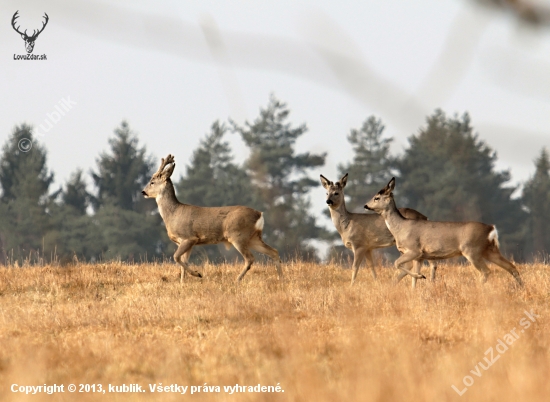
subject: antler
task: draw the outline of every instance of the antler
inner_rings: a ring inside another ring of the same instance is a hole
[[[32,34],[31,38],[35,38],[43,31],[49,20],[47,13],[44,13],[45,22],[43,22],[43,24],[42,28],[38,30],[39,31],[35,33],[36,30],[33,30],[33,34]]]
[[[19,18],[18,11],[18,9],[14,15],[13,15],[11,24],[12,24],[13,29],[21,35],[23,35],[28,38],[33,39],[35,38],[43,31],[49,20],[49,16],[45,12],[44,14],[45,22],[43,22],[43,24],[42,28],[37,31],[33,29],[33,34],[30,36],[27,35],[27,31],[26,29],[23,33],[19,30],[19,26],[15,27],[16,21],[16,19]]]
[[[18,17],[19,19],[18,11],[18,9],[14,15],[13,15],[11,24],[14,30],[20,34],[21,35],[26,35],[26,30],[25,33],[24,33],[18,30],[19,26],[17,27],[15,26],[16,20]]]
[[[172,163],[175,163],[174,157],[170,154],[167,154],[169,155],[165,158],[161,158],[161,164],[155,175],[161,175],[164,170],[166,166]]]

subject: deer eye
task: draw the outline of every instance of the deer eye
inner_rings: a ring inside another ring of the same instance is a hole
[[[379,197],[375,197],[374,200],[377,201],[381,198]]]
[[[156,183],[153,181],[151,181],[150,184],[153,185]]]
[[[339,195],[339,193],[335,192],[337,193],[334,193],[335,196]]]

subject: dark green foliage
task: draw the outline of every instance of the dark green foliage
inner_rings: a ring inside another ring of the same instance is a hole
[[[156,203],[152,200],[145,200],[141,192],[143,188],[149,180],[154,172],[154,163],[152,157],[146,155],[146,147],[139,147],[137,136],[132,133],[127,123],[122,121],[121,126],[115,130],[115,136],[109,140],[110,151],[101,155],[97,162],[97,171],[92,173],[92,177],[97,190],[97,195],[91,199],[96,213],[94,217],[94,221],[102,235],[103,241],[104,258],[112,258],[131,259],[135,261],[159,257],[166,246],[166,240],[165,229],[158,214],[152,214],[156,209]]]
[[[187,167],[186,175],[180,178],[179,182],[175,185],[179,201],[185,203],[202,206],[248,205],[252,204],[252,188],[245,170],[234,163],[231,149],[228,142],[223,140],[227,130],[224,124],[217,121],[212,124],[211,132],[202,139],[199,146],[193,153],[190,163]]]
[[[145,204],[141,191],[154,173],[154,162],[151,157],[146,156],[146,147],[139,147],[137,136],[131,132],[127,122],[123,121],[120,127],[114,130],[115,136],[109,140],[110,153],[102,153],[97,161],[97,171],[91,173],[98,194],[92,199],[95,211],[104,205],[113,205],[126,210],[136,210],[151,209],[151,203]]]
[[[49,188],[53,180],[53,173],[48,171],[46,163],[47,157],[45,149],[35,140],[30,126],[23,124],[15,128],[3,147],[0,162],[0,183],[2,187],[2,194],[0,201],[2,208],[0,219],[0,241],[4,249],[2,253],[3,259],[9,254],[16,260],[21,261],[26,258],[38,258],[39,252],[48,252],[44,248],[44,236],[51,227],[51,219],[47,212],[51,199],[48,195]],[[32,148],[27,152],[23,152],[19,149],[18,145],[23,138],[32,141]]]
[[[99,260],[103,253],[105,246],[102,234],[99,229],[98,225],[94,224],[94,220],[93,216],[78,213],[76,209],[71,206],[56,205],[51,208],[51,213],[53,225],[53,229],[46,234],[45,241],[52,253],[50,256],[46,256],[48,259],[57,260],[63,263],[74,261],[92,261]]]
[[[546,149],[542,149],[541,153],[535,162],[536,170],[534,176],[524,185],[523,202],[529,212],[527,236],[527,240],[529,247],[535,258],[547,258],[550,253],[550,158]]]
[[[157,214],[151,215],[123,209],[119,207],[111,205],[106,205],[99,210],[93,218],[93,222],[100,229],[104,244],[104,250],[102,258],[107,260],[114,259],[119,259],[136,262],[149,260],[161,257],[166,246],[165,237],[161,236],[161,230],[165,231],[161,224],[161,217]]]
[[[508,171],[495,172],[494,167],[497,158],[496,153],[474,134],[468,114],[458,117],[448,118],[442,111],[438,110],[427,119],[427,125],[416,135],[409,137],[409,146],[399,163],[400,178],[397,183],[401,196],[397,198],[398,207],[406,206],[415,209],[424,214],[431,220],[448,221],[479,221],[497,225],[503,249],[521,259],[522,225],[525,219],[525,212],[521,210],[520,200],[510,198],[515,189],[505,185],[511,179]]]
[[[90,203],[90,195],[87,191],[85,183],[82,176],[83,170],[79,169],[72,174],[66,185],[66,189],[62,194],[62,201],[63,205],[69,206],[73,207],[78,214],[82,215],[86,214],[86,211]]]
[[[234,163],[231,149],[228,142],[223,140],[228,128],[222,123],[217,121],[212,124],[210,133],[201,140],[199,146],[193,153],[190,165],[187,166],[186,173],[175,186],[179,201],[184,203],[209,207],[218,206],[241,205],[250,206],[253,202],[252,196],[253,192],[250,182],[245,170]],[[211,261],[218,261],[224,258],[233,260],[239,254],[235,252],[230,253],[226,252],[221,245],[206,246],[196,247],[191,257],[195,262],[207,259]]]
[[[54,179],[53,173],[49,172],[46,166],[46,150],[34,139],[31,126],[23,124],[15,127],[11,135],[3,146],[0,167],[0,184],[2,188],[2,195],[1,199],[6,202],[23,197],[38,203],[47,192]],[[32,148],[27,152],[22,152],[19,148],[19,142],[27,138],[32,144]]]
[[[240,133],[251,154],[245,164],[254,186],[254,206],[265,213],[264,237],[267,243],[278,249],[281,255],[287,258],[299,256],[303,258],[315,258],[314,248],[307,244],[310,239],[322,239],[327,237],[326,231],[318,225],[310,209],[310,204],[307,195],[311,188],[319,185],[318,180],[313,180],[307,176],[307,170],[324,165],[326,154],[312,154],[308,153],[296,154],[295,149],[296,140],[308,130],[304,124],[294,128],[288,121],[290,111],[285,104],[279,101],[272,96],[267,107],[260,110],[260,116],[252,123],[245,122],[245,128],[233,123],[234,130]]]
[[[86,212],[90,203],[90,195],[82,175],[82,169],[77,169],[70,177],[60,195],[60,202],[50,205],[50,214],[52,218],[54,229],[47,234],[47,243],[55,245],[55,252],[61,262],[74,261],[87,261],[100,259],[106,248],[105,242],[94,217],[87,214]]]
[[[173,252],[154,201],[143,199],[141,192],[157,166],[124,121],[109,141],[110,149],[99,156],[93,176],[94,196],[88,190],[81,170],[77,170],[59,192],[50,193],[54,175],[48,170],[46,150],[34,137],[30,126],[23,124],[15,128],[3,146],[0,158],[0,262],[36,262],[109,259],[140,260],[160,258]],[[449,117],[437,110],[418,134],[409,137],[409,145],[400,161],[389,156],[390,139],[383,136],[384,127],[379,119],[371,117],[347,136],[354,150],[353,161],[338,166],[340,176],[348,172],[348,209],[360,212],[365,201],[381,188],[394,173],[398,173],[396,198],[398,205],[414,208],[428,216],[432,220],[479,221],[497,224],[504,251],[520,259],[523,250],[538,257],[547,257],[550,247],[550,157],[544,149],[535,163],[537,172],[525,185],[521,201],[511,197],[515,189],[508,185],[510,174],[506,171],[495,171],[496,153],[474,134],[468,115]],[[232,122],[232,129],[240,134],[251,154],[242,165],[235,162],[229,144],[226,140],[227,127],[216,121],[195,151],[183,177],[175,185],[181,202],[204,206],[246,205],[265,212],[264,240],[279,250],[283,258],[316,258],[310,240],[327,240],[332,237],[316,223],[307,194],[319,182],[307,176],[312,169],[324,165],[325,154],[295,153],[296,142],[307,130],[306,125],[294,126],[289,122],[290,109],[272,96],[267,106],[252,123],[247,123],[242,127]],[[194,260],[232,258],[238,254],[229,254],[216,246],[206,246],[193,251]],[[24,137],[32,142],[32,149],[23,153],[17,145]],[[331,256],[340,260],[341,247],[336,247]],[[91,205],[95,214],[89,215]]]
[[[393,138],[383,138],[384,125],[381,120],[371,116],[365,121],[360,129],[352,129],[347,138],[353,148],[353,158],[351,162],[338,165],[339,176],[336,180],[348,173],[348,182],[345,192],[347,197],[346,206],[351,212],[364,212],[364,204],[392,178],[392,171],[395,167],[395,159],[390,156],[389,149]]]
[[[9,213],[6,203],[0,202],[0,265],[5,265],[8,261],[9,256],[10,252],[6,245],[7,240],[7,236],[9,233],[10,227],[9,222],[6,218]]]

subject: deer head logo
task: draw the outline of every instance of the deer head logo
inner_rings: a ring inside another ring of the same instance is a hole
[[[44,20],[42,28],[37,31],[33,29],[33,34],[29,36],[26,29],[23,33],[19,30],[19,26],[16,27],[16,19],[19,18],[18,11],[17,11],[13,16],[11,24],[14,30],[21,35],[25,43],[26,50],[29,54],[33,52],[35,41],[40,33],[43,31],[49,20],[48,14],[44,13]]]

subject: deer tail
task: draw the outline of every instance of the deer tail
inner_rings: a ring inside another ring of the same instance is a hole
[[[493,244],[496,249],[499,249],[500,247],[499,241],[498,238],[498,232],[496,228],[497,227],[493,225],[492,228],[493,229],[489,232],[488,237],[489,242]]]
[[[260,213],[260,218],[256,221],[255,225],[255,229],[260,232],[263,230],[264,225],[264,221],[263,212]]]

